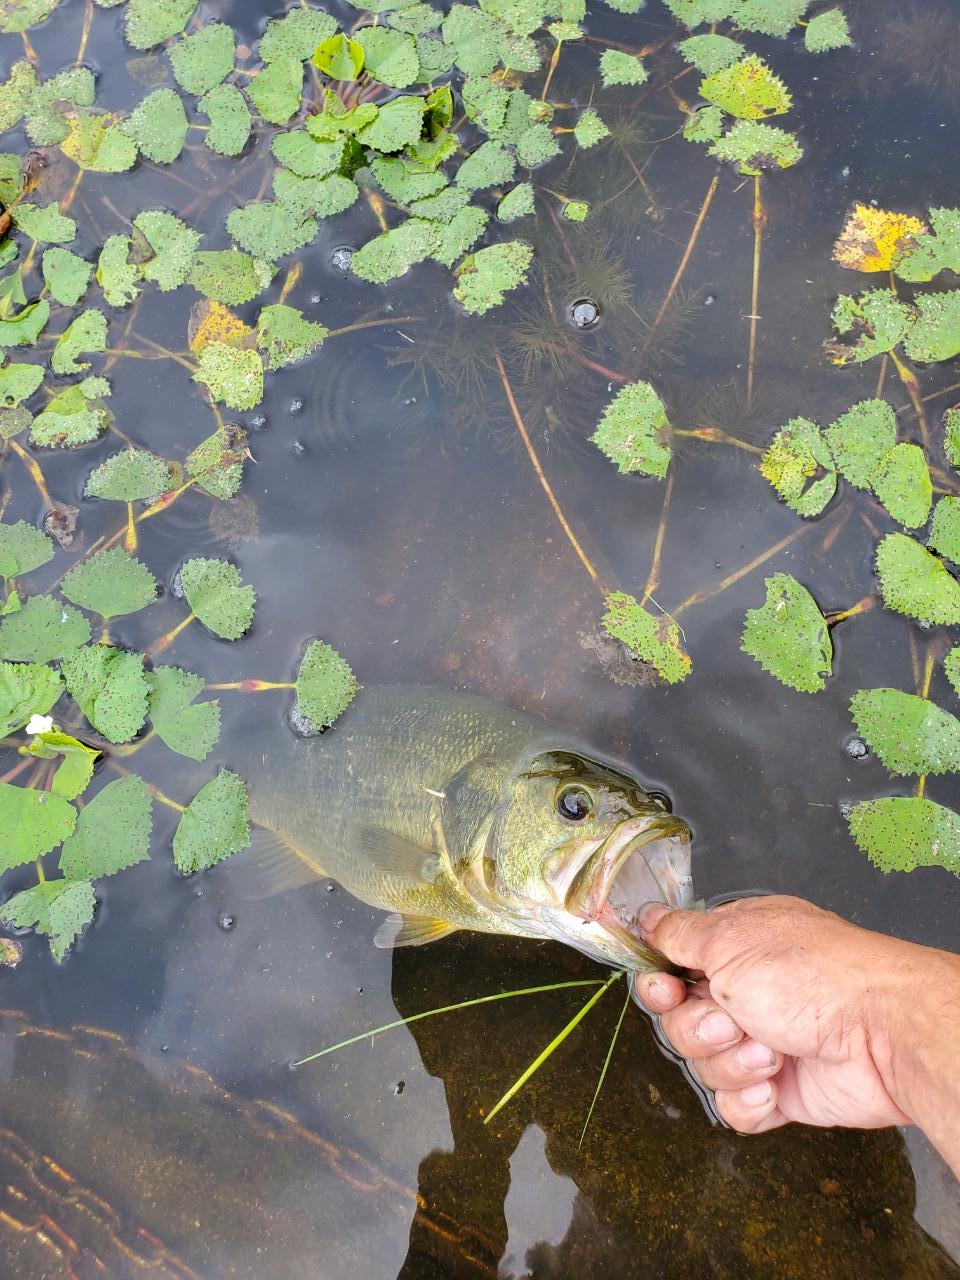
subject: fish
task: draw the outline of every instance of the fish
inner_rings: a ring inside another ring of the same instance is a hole
[[[690,826],[673,812],[667,795],[648,787],[634,771],[527,716],[479,697],[411,686],[365,687],[332,729],[309,738],[289,733],[248,772],[251,817],[260,830],[247,859],[262,893],[294,888],[328,876],[361,901],[389,912],[373,939],[380,948],[419,945],[465,930],[563,942],[599,962],[640,972],[665,968],[667,962],[644,942],[635,914],[649,900],[680,907],[693,905]]]

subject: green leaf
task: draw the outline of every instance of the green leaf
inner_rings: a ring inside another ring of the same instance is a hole
[[[911,282],[927,282],[943,270],[950,270],[956,273],[960,272],[960,208],[935,208],[928,211],[932,231],[915,237],[912,243],[894,264],[894,273],[902,279]]]
[[[298,129],[275,135],[271,144],[273,153],[278,162],[300,177],[323,177],[337,172],[343,161],[346,149],[346,139],[344,135],[327,142],[316,141],[305,129]]]
[[[141,211],[133,220],[135,226],[142,235],[153,254],[143,265],[142,274],[145,279],[155,281],[161,291],[169,291],[183,284],[189,274],[200,238],[200,234],[187,226],[178,217],[158,210]]]
[[[960,769],[960,721],[926,698],[889,688],[858,690],[851,700],[850,709],[859,734],[888,770],[895,774],[939,774]]]
[[[443,174],[425,169],[406,160],[394,157],[377,157],[371,163],[371,169],[377,181],[387,194],[399,203],[408,204],[417,199],[424,198],[441,190],[448,184]]]
[[[642,85],[648,78],[648,74],[639,57],[618,50],[606,49],[600,57],[600,66],[603,87]]]
[[[418,219],[409,219],[396,227],[374,238],[355,252],[351,261],[351,269],[359,278],[378,283],[384,283],[402,275],[413,265],[427,258],[437,247],[437,231],[434,225]]]
[[[197,0],[129,0],[125,18],[125,33],[127,41],[134,49],[147,49],[162,43],[171,36],[182,32],[197,6]]]
[[[77,233],[76,222],[71,218],[60,214],[57,205],[52,203],[44,206],[23,202],[10,211],[13,220],[17,227],[33,240],[50,243],[65,243],[75,239]]]
[[[416,44],[413,36],[384,26],[371,26],[355,29],[356,40],[363,50],[365,70],[370,77],[386,85],[400,89],[408,87],[420,78],[420,70]]]
[[[208,116],[211,121],[205,139],[206,146],[218,154],[232,157],[240,154],[246,145],[251,129],[250,113],[243,95],[235,85],[221,84],[208,91],[197,104],[198,111]]]
[[[505,87],[484,76],[468,77],[461,88],[461,97],[467,116],[472,120],[490,137],[495,137],[504,128],[511,92]]]
[[[396,152],[418,141],[421,136],[426,103],[424,98],[403,94],[382,106],[376,118],[358,132],[358,139],[364,145],[380,153]]]
[[[440,26],[444,15],[441,11],[426,3],[413,3],[401,11],[389,14],[389,23],[395,28],[415,36],[419,36],[435,30]]]
[[[616,464],[621,474],[638,473],[665,478],[671,457],[670,432],[666,411],[660,398],[649,383],[640,381],[622,387],[607,407],[591,439],[606,457]]]
[[[873,481],[874,492],[893,518],[908,528],[916,528],[926,523],[932,502],[932,483],[924,452],[918,445],[910,443],[898,443],[885,455],[877,467]]]
[[[683,128],[683,135],[686,140],[701,143],[713,143],[719,140],[723,132],[725,118],[720,108],[715,106],[704,106],[693,112],[688,116]]]
[[[93,471],[85,485],[84,496],[124,502],[153,499],[170,489],[171,477],[168,465],[164,460],[146,450],[126,449],[110,456]]]
[[[179,581],[190,609],[207,628],[222,639],[237,640],[248,630],[253,620],[256,598],[253,587],[242,584],[239,570],[226,560],[197,557],[185,562],[179,573]]]
[[[947,654],[944,660],[944,670],[955,692],[960,696],[960,646],[956,646]]]
[[[443,41],[454,49],[456,64],[467,75],[487,75],[497,67],[501,60],[501,40],[504,30],[503,25],[478,9],[455,3],[442,22]]]
[[[338,81],[352,81],[358,78],[364,66],[364,49],[362,45],[346,36],[342,32],[321,41],[314,50],[312,57],[313,64],[332,79]]]
[[[0,347],[10,346],[33,345],[44,327],[49,317],[49,304],[44,298],[23,308],[14,318],[0,321]]]
[[[727,8],[739,27],[765,35],[780,37],[785,37],[803,16],[810,4],[810,0],[736,0],[735,4],[728,4]]]
[[[915,300],[915,323],[908,329],[904,342],[904,348],[910,359],[924,363],[946,361],[960,354],[960,289],[935,293],[918,295]]]
[[[230,855],[248,846],[250,842],[247,791],[243,780],[233,772],[224,769],[201,789],[184,811],[173,838],[173,855],[176,866],[184,875],[209,868]]]
[[[586,110],[581,116],[574,128],[574,134],[578,145],[584,148],[592,147],[605,138],[610,137],[610,131],[596,112],[592,110]]]
[[[222,501],[226,501],[238,492],[242,481],[245,440],[242,432],[235,428],[221,426],[191,451],[184,460],[185,472],[192,478],[197,478],[200,488]]]
[[[410,212],[414,216],[448,224],[469,202],[471,194],[468,190],[456,186],[446,188],[434,195],[412,202],[410,206]]]
[[[434,83],[437,78],[446,74],[450,71],[453,65],[453,50],[442,40],[420,35],[417,39],[417,48],[422,80],[427,83]]]
[[[58,374],[76,373],[90,367],[90,361],[79,361],[78,356],[84,353],[101,353],[107,348],[107,318],[100,309],[88,309],[81,312],[58,338],[51,359],[51,369]]]
[[[688,38],[678,44],[677,49],[686,62],[690,63],[707,77],[736,63],[744,54],[743,46],[737,41],[721,35],[707,34]]]
[[[227,229],[232,238],[243,248],[255,256],[271,261],[295,252],[310,242],[317,235],[318,226],[315,219],[301,220],[279,202],[263,202],[244,206],[233,210],[227,218]]]
[[[93,441],[108,424],[112,415],[103,405],[101,397],[109,392],[109,385],[104,378],[88,377],[65,388],[51,399],[44,410],[32,421],[30,433],[31,443],[40,446],[76,446]]]
[[[58,879],[45,881],[12,896],[0,908],[0,921],[10,926],[22,928],[35,927],[40,933],[49,938],[51,952],[55,960],[62,961],[72,943],[93,919],[95,911],[95,901],[92,885],[88,882],[75,882]]]
[[[264,290],[270,282],[275,271],[273,266],[265,261],[235,249],[223,251],[200,251],[195,254],[189,277],[190,284],[207,298],[228,305],[237,305],[247,302]]]
[[[582,201],[566,200],[562,207],[562,215],[567,220],[576,223],[581,223],[585,221],[589,214],[590,210],[590,206],[588,202]]]
[[[880,541],[877,551],[877,571],[884,603],[887,607],[927,623],[955,625],[960,623],[960,586],[938,559],[912,538],[902,533],[889,533]]]
[[[47,19],[56,7],[60,0],[3,0],[0,4],[0,33],[19,33]]]
[[[439,225],[437,229],[437,243],[430,256],[450,268],[478,240],[484,231],[489,220],[489,213],[484,209],[469,205],[461,210],[445,225]]]
[[[158,585],[152,573],[142,562],[117,546],[96,554],[76,564],[65,576],[61,584],[61,593],[73,603],[102,616],[106,620],[138,611],[157,600]]]
[[[827,427],[824,433],[838,470],[848,482],[861,489],[872,489],[875,473],[881,461],[896,444],[897,427],[895,413],[887,401],[869,398],[854,405]]]
[[[42,663],[61,658],[90,640],[90,625],[87,619],[77,610],[48,595],[29,597],[21,609],[0,619],[0,658],[16,661],[30,661]]]
[[[146,719],[148,687],[142,654],[120,650],[104,644],[96,644],[76,651],[61,659],[61,670],[68,690],[80,707],[90,724],[111,743],[129,742],[141,729]]]
[[[14,664],[3,661],[0,665],[0,737],[24,727],[34,714],[43,715],[53,707],[62,693],[63,685],[57,673],[50,667],[40,663],[28,662]]]
[[[484,143],[465,158],[457,172],[456,179],[458,186],[470,191],[503,185],[511,180],[515,170],[515,161],[512,153],[506,150],[495,141],[491,140]]]
[[[748,176],[756,176],[767,170],[792,167],[801,159],[803,152],[793,135],[771,125],[750,120],[738,120],[726,135],[712,145],[709,154],[720,160],[735,164],[741,173]]]
[[[0,783],[0,871],[4,871],[41,857],[59,844],[73,829],[77,816],[75,808],[60,796],[8,783]]]
[[[317,732],[333,725],[355,696],[360,687],[349,665],[333,648],[324,642],[316,640],[310,643],[301,661],[295,684],[298,712]]]
[[[654,617],[633,596],[622,592],[613,592],[606,596],[607,610],[600,622],[608,635],[621,642],[641,660],[652,666],[664,680],[671,684],[680,682],[686,678],[691,668],[691,659],[684,649],[679,626],[666,615]]]
[[[269,63],[247,83],[247,93],[262,117],[270,123],[285,124],[299,110],[303,91],[303,63],[295,57],[286,56]]]
[[[783,83],[760,58],[750,54],[731,66],[725,67],[706,77],[700,85],[700,95],[729,114],[740,119],[757,120],[786,112],[792,106],[792,100]]]
[[[187,136],[188,124],[181,97],[173,90],[168,88],[160,88],[146,96],[129,116],[130,129],[140,150],[148,159],[161,164],[171,163],[180,153]]]
[[[523,166],[531,169],[545,163],[560,153],[560,147],[549,125],[545,123],[537,123],[528,128],[517,141],[516,149],[517,161]],[[512,176],[512,171],[508,176]]]
[[[340,213],[355,203],[359,195],[359,189],[353,181],[338,174],[332,174],[322,178],[304,178],[280,168],[274,175],[274,193],[278,201],[298,220],[310,217],[328,218]]]
[[[86,292],[93,269],[92,265],[70,251],[62,248],[53,247],[44,251],[42,262],[42,272],[45,284],[54,299],[62,305],[70,307],[76,305]]]
[[[509,223],[517,220],[534,212],[535,206],[534,188],[530,182],[524,182],[519,184],[506,193],[497,206],[497,216],[501,222]]]
[[[304,359],[321,345],[329,332],[324,325],[306,320],[298,309],[281,304],[276,304],[263,308],[260,312],[257,324],[257,346],[264,352],[267,368],[277,369]]]
[[[289,11],[282,19],[270,19],[259,44],[259,55],[264,64],[286,57],[293,57],[302,62],[310,58],[318,44],[333,35],[336,30],[336,20],[321,10],[296,8]]]
[[[135,300],[139,292],[138,282],[143,274],[139,264],[130,263],[129,255],[133,243],[128,237],[117,234],[105,239],[98,261],[96,277],[103,291],[106,302],[112,307],[123,308]]]
[[[760,470],[786,504],[803,517],[810,517],[821,513],[836,492],[837,476],[830,449],[817,425],[805,418],[794,418],[778,431],[761,459]]]
[[[13,408],[34,393],[42,383],[44,371],[42,365],[24,364],[12,364],[0,370],[0,407]]]
[[[835,329],[839,334],[856,333],[856,340],[852,345],[834,344],[830,349],[835,364],[860,363],[878,354],[890,351],[902,341],[910,327],[912,316],[909,307],[898,299],[891,289],[879,289],[865,292],[857,298],[841,294],[833,311],[832,320]]]
[[[779,573],[765,580],[766,598],[762,607],[747,611],[740,647],[780,682],[799,691],[811,693],[821,691],[832,670],[833,649],[826,621],[810,593],[791,575]]]
[[[124,172],[133,167],[137,157],[137,145],[127,122],[112,114],[101,115],[84,112],[67,116],[68,134],[61,144],[63,153],[85,171],[108,173]]]
[[[31,102],[37,84],[35,71],[31,64],[23,59],[14,63],[5,82],[0,87],[0,131],[5,131],[13,127],[22,118]]]
[[[54,145],[65,140],[71,130],[65,113],[71,105],[82,108],[92,106],[96,90],[95,78],[87,67],[73,67],[52,77],[40,85],[34,87],[26,104],[26,130],[31,142],[36,146]]]
[[[946,409],[944,416],[944,450],[950,464],[955,467],[960,467],[960,406]]]
[[[327,88],[324,92],[324,108],[321,113],[308,116],[305,123],[306,130],[313,138],[323,141],[331,141],[345,135],[354,136],[365,126],[376,120],[379,114],[379,108],[376,103],[363,102],[352,108],[348,109],[334,91]]]
[[[809,22],[804,31],[804,38],[807,51],[813,53],[821,53],[852,45],[846,17],[840,9],[831,9],[816,15]]]
[[[263,363],[258,351],[233,348],[223,343],[211,341],[207,343],[200,352],[197,371],[193,376],[194,380],[204,383],[215,401],[219,401],[234,409],[243,410],[254,408],[263,399]]]
[[[147,786],[138,775],[129,775],[109,783],[81,810],[73,834],[64,842],[59,861],[60,872],[69,879],[96,879],[114,874],[149,858],[152,826],[152,799]]]
[[[220,83],[234,69],[235,53],[235,39],[233,29],[223,23],[213,22],[188,35],[167,50],[176,82],[187,92],[200,96]]]
[[[855,804],[847,816],[851,834],[859,847],[882,872],[909,871],[921,866],[940,866],[960,875],[960,817],[951,810],[923,797],[884,797]]]
[[[50,791],[66,800],[73,800],[85,790],[93,775],[95,763],[101,753],[62,731],[53,729],[32,737],[26,748],[28,755],[43,759],[61,759],[50,782]]]
[[[510,241],[489,246],[465,258],[457,270],[458,285],[452,293],[469,314],[482,314],[502,303],[505,293],[524,282],[533,257],[533,247],[524,241]]]
[[[935,507],[928,545],[954,563],[960,563],[960,498],[947,496],[940,499]]]
[[[54,549],[52,539],[29,523],[21,520],[14,523],[0,523],[0,578],[7,579],[28,573],[53,559]]]
[[[216,744],[220,735],[220,702],[216,698],[196,705],[193,700],[204,690],[204,680],[195,674],[170,666],[155,667],[148,675],[150,694],[148,714],[154,730],[167,747],[179,754],[198,761],[205,759]]]
[[[5,441],[13,438],[31,424],[32,418],[30,411],[21,406],[10,409],[0,408],[0,440]]]

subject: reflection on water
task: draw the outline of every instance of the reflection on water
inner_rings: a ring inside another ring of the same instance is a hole
[[[479,692],[580,735],[665,785],[696,829],[695,876],[700,896],[761,886],[805,895],[865,925],[955,948],[960,882],[938,869],[882,878],[850,844],[837,802],[882,793],[889,782],[877,760],[850,758],[848,699],[863,684],[904,684],[911,669],[912,624],[878,609],[837,632],[837,675],[819,698],[796,696],[768,679],[737,649],[744,610],[760,602],[762,572],[712,596],[711,586],[794,534],[769,565],[814,583],[824,609],[843,609],[873,589],[866,499],[853,494],[808,526],[774,503],[749,454],[686,442],[677,464],[656,599],[672,612],[695,594],[705,597],[681,616],[695,672],[678,688],[614,684],[591,643],[602,601],[558,529],[519,442],[493,358],[502,349],[522,413],[563,506],[605,579],[642,594],[660,524],[664,486],[620,476],[585,442],[611,392],[605,369],[655,379],[675,421],[709,425],[757,441],[796,413],[824,421],[875,390],[876,370],[834,370],[821,353],[834,295],[852,284],[829,260],[832,242],[854,197],[903,208],[956,203],[954,174],[942,156],[958,65],[932,19],[958,10],[942,3],[891,40],[900,5],[852,6],[859,47],[814,65],[789,44],[757,42],[803,99],[805,164],[769,180],[757,394],[749,411],[742,396],[751,260],[749,192],[726,172],[679,299],[649,344],[646,338],[714,169],[700,151],[674,138],[677,111],[663,93],[634,114],[611,102],[615,145],[587,155],[583,173],[599,209],[586,228],[537,229],[538,267],[531,285],[489,320],[464,322],[447,304],[448,276],[423,266],[387,291],[349,279],[330,256],[372,234],[372,214],[331,221],[308,251],[289,301],[328,325],[383,319],[272,379],[263,407],[243,416],[255,457],[241,499],[222,509],[190,493],[153,530],[143,555],[168,584],[186,551],[226,548],[260,596],[254,633],[216,650],[219,681],[292,672],[305,637],[321,634],[347,656],[364,683],[407,682]],[[577,1008],[575,992],[516,1001],[423,1022],[291,1073],[290,1060],[396,1016],[508,988],[596,975],[595,966],[561,947],[465,936],[392,956],[370,946],[379,916],[325,882],[261,902],[242,898],[228,866],[184,882],[168,866],[173,814],[159,814],[154,858],[104,886],[97,921],[62,970],[29,938],[20,970],[1,972],[0,1231],[5,1276],[58,1277],[477,1278],[958,1276],[958,1189],[911,1134],[787,1131],[748,1141],[716,1128],[632,1008],[585,1141],[577,1144],[621,1002],[613,994],[489,1128],[481,1116]],[[171,456],[210,429],[189,379],[148,363],[113,369],[115,410],[125,432]],[[224,736],[214,763],[241,768],[287,730],[283,694],[224,701]],[[100,100],[124,108],[141,96],[109,17],[98,12],[91,49],[102,72]],[[91,206],[106,193],[123,216],[170,197],[162,177],[145,167],[120,181],[90,177]],[[73,0],[31,39],[46,66],[72,60],[85,5]],[[79,503],[81,480],[115,443],[43,458],[52,491]],[[144,307],[137,329],[147,338],[182,345],[188,304],[173,294]],[[143,773],[183,796],[210,774],[144,746]],[[595,18],[596,29],[639,47],[667,20],[658,3],[638,17]],[[596,89],[593,54],[572,49],[558,70],[557,93],[584,100]],[[179,618],[170,599],[116,627],[123,644],[142,646]],[[210,162],[209,210],[191,216],[217,228],[237,198],[226,187],[228,163]],[[185,631],[171,658],[186,669],[210,670],[210,639]],[[255,39],[262,5],[204,4]],[[587,297],[601,307],[596,327],[571,325],[564,306]],[[109,511],[81,502],[83,536],[113,530]],[[34,496],[14,483],[6,518],[37,518]],[[933,85],[914,47],[924,33],[937,58]],[[937,796],[957,805],[957,783],[939,780]],[[628,187],[640,166],[649,192]]]

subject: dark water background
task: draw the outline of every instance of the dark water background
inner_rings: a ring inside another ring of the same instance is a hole
[[[816,698],[784,690],[738,650],[743,613],[763,600],[763,574],[783,569],[810,585],[825,611],[845,609],[874,589],[866,515],[885,530],[883,512],[849,490],[779,556],[680,617],[695,670],[680,687],[618,687],[589,647],[603,604],[560,532],[523,452],[491,361],[503,349],[525,418],[565,512],[609,584],[642,595],[661,512],[663,483],[620,476],[586,441],[611,393],[606,381],[574,360],[526,380],[515,356],[525,330],[548,324],[543,298],[600,300],[601,326],[561,340],[596,363],[656,383],[676,425],[714,425],[758,443],[796,414],[824,422],[875,391],[878,364],[838,371],[822,352],[835,296],[874,284],[832,265],[829,251],[854,199],[914,212],[960,200],[951,148],[960,100],[957,4],[929,3],[906,19],[897,3],[847,3],[857,48],[813,59],[795,41],[748,39],[793,88],[805,161],[767,180],[756,404],[744,407],[753,185],[726,171],[684,283],[683,303],[645,354],[642,343],[715,169],[701,149],[673,137],[682,119],[666,92],[598,89],[595,43],[564,51],[551,96],[595,101],[606,121],[624,115],[655,206],[641,191],[609,145],[536,172],[536,181],[595,201],[586,227],[538,225],[532,282],[483,322],[456,315],[443,268],[422,265],[385,289],[344,276],[330,256],[377,231],[365,206],[323,224],[288,302],[333,328],[375,317],[384,325],[330,341],[311,359],[268,379],[264,405],[242,416],[254,455],[240,498],[224,509],[193,493],[145,530],[140,555],[164,583],[188,554],[230,555],[259,593],[255,630],[231,646],[189,629],[166,658],[217,680],[290,678],[306,639],[319,634],[346,656],[363,682],[401,681],[484,694],[576,731],[666,788],[696,831],[694,876],[700,896],[759,887],[804,895],[866,926],[956,949],[960,882],[939,868],[883,877],[851,844],[838,804],[895,790],[878,761],[850,759],[849,695],[867,685],[914,688],[911,649],[922,658],[927,637],[908,621],[879,608],[835,630],[835,676]],[[586,1141],[577,1140],[621,1003],[616,991],[488,1130],[480,1116],[577,1008],[577,992],[507,1003],[423,1023],[291,1073],[289,1060],[392,1017],[498,990],[596,974],[589,962],[559,947],[461,935],[396,957],[370,946],[379,915],[325,883],[260,904],[239,900],[229,865],[188,881],[175,876],[167,853],[174,815],[159,811],[154,857],[103,886],[96,922],[62,968],[30,937],[19,971],[0,971],[7,1016],[0,1057],[5,1275],[92,1275],[94,1254],[117,1276],[431,1277],[957,1276],[958,1189],[915,1136],[790,1130],[747,1141],[715,1128],[631,1008]],[[679,448],[657,600],[669,611],[802,527],[776,500],[748,453],[690,442]],[[159,204],[212,231],[202,248],[226,247],[223,218],[259,189],[264,160],[240,163],[191,151],[170,168],[202,188],[200,199],[157,169],[85,177],[76,212],[87,257],[119,219]],[[111,370],[118,426],[137,443],[177,458],[211,431],[209,411],[179,365],[121,359]],[[212,759],[197,767],[150,744],[136,766],[170,793],[186,799],[222,763],[243,771],[284,724],[286,694],[223,695],[224,734]],[[97,13],[85,60],[99,72],[97,106],[129,110],[145,92],[129,73],[118,10]],[[65,0],[52,21],[30,34],[46,75],[73,61],[85,5]],[[150,295],[137,318],[137,333],[181,350],[192,291]],[[91,468],[117,447],[110,435],[79,452],[43,456],[51,491],[76,502]],[[653,2],[635,19],[592,10],[588,29],[635,47],[668,34],[666,11]],[[113,628],[119,642],[140,648],[178,620],[183,608],[170,598]],[[202,4],[253,43],[266,16],[255,3]],[[40,519],[38,501],[13,462],[5,462],[9,518]],[[86,540],[116,527],[111,505],[81,504]],[[957,362],[921,372],[925,393],[955,381]],[[957,782],[934,780],[929,794],[957,806]],[[953,696],[938,669],[931,694],[952,709]],[[885,390],[898,409],[907,398],[891,379]],[[929,403],[931,422],[957,393]],[[112,343],[125,321],[111,312]]]

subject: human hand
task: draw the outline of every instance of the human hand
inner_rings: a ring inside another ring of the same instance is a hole
[[[942,954],[862,929],[799,899],[784,896],[741,899],[704,913],[648,904],[638,916],[646,940],[697,980],[693,985],[666,973],[638,975],[636,989],[641,1004],[661,1016],[662,1029],[705,1086],[714,1091],[719,1115],[736,1130],[754,1134],[794,1121],[823,1126],[875,1127],[909,1123],[895,1078],[892,1046],[913,994],[931,983],[930,971],[923,958]]]

